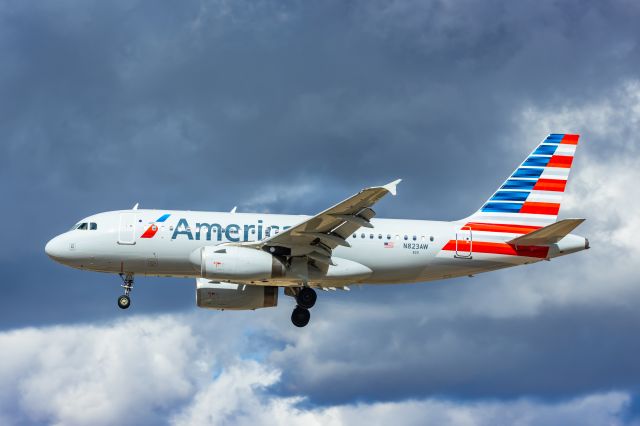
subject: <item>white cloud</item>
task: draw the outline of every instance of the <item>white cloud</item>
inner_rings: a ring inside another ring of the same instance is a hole
[[[0,333],[0,345],[3,349],[0,367],[0,419],[4,424],[21,423],[73,425],[148,424],[200,425],[229,424],[264,425],[423,424],[490,425],[500,423],[517,424],[618,424],[620,413],[629,402],[629,395],[619,392],[596,394],[557,403],[545,403],[523,399],[512,401],[456,401],[433,399],[332,405],[321,407],[307,406],[304,396],[283,397],[273,393],[270,388],[281,381],[281,370],[263,361],[242,359],[220,349],[222,345],[240,348],[246,343],[246,333],[225,315],[211,316],[203,323],[198,315],[139,317],[104,325],[77,325],[36,329],[29,328]],[[212,338],[217,330],[224,330],[218,338]],[[226,366],[214,375],[219,365]]]
[[[378,425],[398,424],[407,425],[480,425],[513,424],[529,425],[540,424],[582,424],[586,425],[621,424],[618,416],[630,399],[626,394],[614,392],[592,395],[560,403],[541,403],[523,399],[509,402],[484,401],[480,402],[457,402],[435,399],[412,400],[399,402],[380,402],[301,409],[304,398],[296,397],[286,398],[268,395],[264,388],[277,382],[280,376],[274,371],[265,371],[264,366],[252,361],[233,367],[197,393],[190,405],[171,420],[174,425],[209,425],[224,424],[249,425],[343,425],[359,424]]]
[[[100,326],[91,325],[17,330],[0,334],[0,345],[3,349],[0,367],[0,412],[17,413],[36,423],[42,422],[66,425],[132,423],[127,417],[134,415],[149,419],[154,417],[154,412],[187,397],[192,393],[195,380],[193,375],[203,373],[195,371],[192,356],[197,344],[190,327],[181,324],[173,318],[163,317],[155,319],[140,318],[115,324]]]

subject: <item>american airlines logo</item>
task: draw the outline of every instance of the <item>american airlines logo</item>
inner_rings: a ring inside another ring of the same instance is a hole
[[[247,224],[241,225],[232,223],[225,226],[217,223],[207,223],[197,222],[193,228],[185,218],[181,218],[175,228],[171,238],[173,241],[179,237],[184,238],[189,240],[220,241],[224,239],[231,242],[235,242],[257,240],[273,235],[290,228],[290,226],[264,225],[263,220],[259,219],[256,224]]]
[[[156,234],[158,230],[158,227],[156,223],[161,223],[166,221],[170,216],[170,214],[165,214],[160,217],[148,227],[144,233],[139,237],[142,238],[153,238]]]

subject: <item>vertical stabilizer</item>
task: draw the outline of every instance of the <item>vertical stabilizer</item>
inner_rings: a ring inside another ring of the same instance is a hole
[[[570,134],[550,134],[522,163],[476,213],[469,217],[467,221],[485,225],[487,227],[523,227],[522,231],[529,231],[554,223],[557,219],[567,181],[580,135]]]

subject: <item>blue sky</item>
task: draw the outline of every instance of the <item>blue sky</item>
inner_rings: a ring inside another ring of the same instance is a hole
[[[351,424],[364,421],[374,424],[635,424],[640,410],[638,279],[634,261],[638,258],[640,153],[637,136],[640,124],[640,5],[631,1],[505,2],[392,1],[186,1],[163,4],[149,1],[75,1],[41,2],[25,0],[0,4],[0,187],[4,244],[0,245],[0,265],[5,272],[0,307],[0,424]],[[404,178],[397,195],[379,203],[378,216],[454,220],[473,212],[548,132],[576,132],[582,136],[560,217],[587,217],[580,230],[589,237],[593,249],[573,256],[476,277],[416,285],[356,287],[351,292],[321,293],[310,326],[300,331],[288,323],[293,301],[282,297],[279,308],[241,313],[197,310],[192,280],[139,278],[132,308],[124,313],[114,304],[120,292],[118,277],[77,271],[52,263],[42,251],[46,241],[88,214],[131,207],[203,210],[229,210],[313,214],[367,186]]]

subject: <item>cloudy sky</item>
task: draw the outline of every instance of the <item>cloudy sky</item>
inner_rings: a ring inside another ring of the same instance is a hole
[[[189,0],[163,3],[142,0],[74,1],[7,0],[0,2],[0,162],[2,296],[0,300],[0,424],[12,425],[363,424],[640,424],[640,283],[637,272],[640,199],[640,71],[640,4],[636,1],[461,1],[435,0],[299,1]],[[587,217],[579,231],[588,236],[593,249],[569,257],[477,277],[398,287],[360,287],[348,293],[321,293],[310,326],[297,330],[288,322],[293,300],[283,297],[279,308],[245,313],[201,311],[194,307],[194,282],[181,279],[138,278],[131,310],[117,309],[118,277],[72,270],[51,262],[42,251],[46,241],[88,214],[130,207],[137,202],[149,208],[258,211],[312,214],[366,187],[403,177],[398,196],[381,201],[378,216],[454,220],[473,212],[548,132],[576,132],[582,136],[561,217]]]

